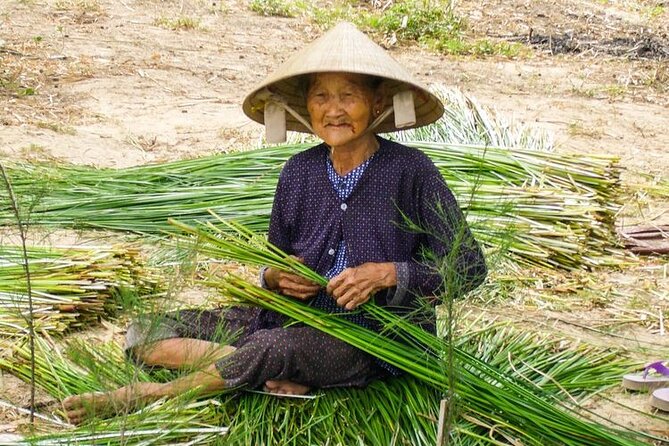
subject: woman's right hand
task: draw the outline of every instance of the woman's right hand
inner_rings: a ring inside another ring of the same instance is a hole
[[[321,288],[321,286],[300,276],[270,267],[264,271],[264,280],[270,290],[276,291],[284,295],[296,298],[300,300],[307,300],[316,295]],[[303,260],[298,258],[299,261]]]

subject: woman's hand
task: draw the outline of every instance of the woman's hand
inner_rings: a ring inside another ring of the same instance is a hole
[[[348,268],[338,275],[330,280],[326,289],[327,293],[333,296],[339,306],[350,310],[354,309],[368,301],[376,291],[394,286],[397,282],[396,269],[394,263],[375,263],[369,262],[353,268]]]
[[[317,284],[297,275],[270,267],[265,270],[264,277],[265,282],[270,289],[287,296],[294,297],[300,300],[307,300],[317,294],[321,287]],[[303,259],[295,258],[301,262],[303,262]]]

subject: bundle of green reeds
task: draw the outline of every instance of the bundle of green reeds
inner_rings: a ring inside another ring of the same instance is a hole
[[[455,348],[455,361],[449,365],[440,355],[449,348],[442,340],[371,304],[363,305],[365,314],[376,319],[389,331],[407,341],[407,344],[393,341],[336,317],[253,286],[242,280],[232,278],[220,286],[225,294],[286,315],[327,333],[398,367],[443,394],[452,390],[460,412],[487,426],[497,426],[492,441],[540,445],[641,445],[646,435],[624,428],[612,429],[603,424],[581,418],[580,413],[584,409],[575,402],[564,402],[547,390],[505,373],[464,350]],[[454,388],[450,389],[450,382],[454,382]],[[429,345],[430,351],[424,349]]]
[[[108,421],[94,420],[78,428],[30,438],[31,444],[68,444],[67,440],[81,444],[161,444],[177,441],[206,443],[229,429],[225,437],[217,439],[231,445],[266,444],[298,445],[307,444],[367,445],[392,444],[435,445],[439,404],[442,393],[416,378],[404,377],[374,383],[364,389],[334,389],[317,393],[313,399],[300,400],[284,399],[257,393],[246,393],[224,396],[219,402],[210,400],[195,403],[186,395],[179,399],[160,402],[138,412],[119,411],[116,417]],[[476,355],[508,375],[527,381],[560,399],[567,399],[580,394],[589,394],[616,383],[628,364],[617,352],[577,346],[515,331],[508,327],[482,324],[473,320],[457,334],[457,347]],[[152,375],[124,361],[120,347],[114,343],[94,345],[83,341],[73,342],[63,351],[41,338],[36,344],[36,384],[58,399],[74,394],[108,390],[137,381],[169,379],[168,374]],[[462,404],[457,404],[451,436],[455,444],[503,444],[502,440],[487,436],[500,428],[465,410]],[[30,372],[28,347],[15,342],[11,355],[0,359],[0,366],[27,381]],[[155,443],[147,442],[155,437]]]
[[[19,202],[32,204],[31,221],[35,224],[60,227],[94,228],[156,234],[167,228],[166,218],[201,218],[209,208],[218,210],[222,215],[235,218],[260,230],[266,228],[277,178],[283,164],[289,156],[304,147],[286,147],[276,149],[268,148],[247,152],[232,153],[196,159],[122,169],[99,169],[82,166],[59,166],[18,163],[7,169]],[[0,225],[13,225],[9,203],[0,199]]]
[[[229,444],[327,444],[328,439],[335,444],[385,445],[390,444],[435,445],[440,401],[444,393],[422,383],[420,379],[412,377],[373,382],[366,389],[330,389],[313,400],[290,402],[261,395],[245,395],[233,401],[238,406],[229,419],[228,424],[234,433],[244,432],[243,441],[234,441]],[[555,396],[566,399],[589,394],[618,383],[627,363],[616,351],[601,350],[517,331],[505,326],[486,325],[476,321],[460,329],[455,340],[457,346],[515,378],[530,381]],[[467,412],[464,404],[456,404],[451,436],[451,444],[504,444],[487,435],[497,429],[484,419]]]
[[[162,400],[147,407],[144,410],[79,428],[46,435],[34,436],[15,444],[19,446],[27,445],[36,446],[95,446],[104,445],[111,446],[188,445],[227,444],[229,428],[221,424],[222,417],[217,408],[219,404],[217,400],[194,401],[185,402],[178,399],[166,401]]]
[[[491,364],[460,348],[448,345],[446,341],[369,302],[360,308],[366,315],[378,321],[389,338],[367,330],[335,315],[331,315],[250,284],[242,279],[233,276],[223,281],[214,280],[208,284],[220,287],[225,296],[278,312],[327,333],[399,368],[441,392],[454,391],[464,412],[472,414],[486,425],[501,426],[498,432],[504,438],[514,438],[526,444],[640,444],[631,433],[615,432],[601,425],[585,421],[575,414],[581,409],[576,405],[564,403],[544,388],[535,384],[524,374],[519,378],[505,373]],[[232,260],[245,264],[266,265],[296,273],[325,287],[327,280],[270,244],[261,236],[238,224],[221,220],[217,226],[209,223],[196,227],[177,222],[171,223],[198,238],[192,241],[199,251],[218,258]],[[447,351],[454,352],[454,360],[450,363],[443,358]],[[538,372],[543,379],[547,376]]]
[[[469,197],[465,205],[474,217],[485,215],[485,222],[479,230],[484,239],[492,232],[494,246],[499,240],[499,233],[510,239],[508,249],[526,263],[548,266],[561,266],[573,269],[588,266],[618,264],[623,258],[614,234],[614,221],[623,201],[620,180],[621,170],[617,158],[609,156],[562,154],[556,156],[552,142],[546,133],[535,128],[506,122],[458,90],[435,84],[431,89],[447,106],[443,117],[433,125],[396,133],[391,137],[411,146],[418,146],[435,161],[458,197]],[[477,160],[485,159],[478,170],[476,181],[453,181],[447,172],[455,165],[456,171]],[[501,156],[496,152],[498,148],[510,149]],[[448,154],[443,151],[443,144],[448,144]],[[460,165],[458,160],[473,158]]]
[[[215,444],[229,431],[222,423],[222,416],[218,410],[220,403],[213,400],[195,401],[190,394],[171,400],[161,400],[137,411],[118,407],[117,416],[109,420],[94,420],[82,427],[29,438],[15,444],[46,445],[125,445],[172,444],[189,441],[193,444]],[[165,375],[152,376],[144,370],[125,361],[121,348],[114,343],[91,345],[82,341],[72,341],[64,352],[52,343],[42,338],[35,338],[35,381],[38,386],[59,400],[71,395],[100,391],[107,391],[132,382],[144,382],[154,379],[165,379]],[[9,371],[28,383],[31,372],[29,347],[26,342],[14,341],[0,359],[0,368]]]
[[[426,152],[434,161],[466,211],[475,233],[489,246],[509,245],[511,256],[522,263],[575,269],[619,261],[612,223],[618,207],[617,200],[619,171],[615,159],[595,156],[568,156],[530,150],[511,150],[489,147],[419,142],[408,144]],[[85,228],[98,228],[156,234],[167,229],[167,218],[192,219],[207,219],[209,208],[226,219],[235,219],[255,230],[267,230],[274,188],[283,163],[293,154],[305,149],[306,145],[284,145],[245,152],[120,170],[26,165],[14,165],[10,170],[18,200],[36,201],[30,218],[36,224]],[[0,224],[12,225],[13,219],[6,204],[0,201]],[[34,190],[42,183],[46,192],[41,195]]]
[[[137,247],[116,245],[118,246],[63,247],[30,247],[27,252],[30,267],[33,308],[32,319],[36,330],[53,334],[89,325],[103,315],[112,313],[122,306],[124,297],[129,294],[143,295],[155,292],[158,281],[157,273],[142,265]],[[29,311],[26,278],[23,263],[23,252],[19,246],[0,245],[0,336],[14,336],[26,333]]]

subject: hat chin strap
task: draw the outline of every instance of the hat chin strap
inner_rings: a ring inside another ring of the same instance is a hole
[[[365,131],[365,133],[371,132],[381,124],[394,110],[393,106],[389,106],[375,118],[367,128]]]
[[[287,111],[296,119],[302,124],[314,135],[314,131],[310,123],[300,115],[292,108],[287,104],[285,103],[281,103],[281,104],[285,109]]]
[[[410,89],[396,93],[393,97],[393,102],[392,106],[389,106],[373,120],[365,132],[371,132],[381,124],[390,114],[394,112],[395,120],[395,127],[399,129],[415,125],[416,121],[415,105],[414,102],[413,93]]]

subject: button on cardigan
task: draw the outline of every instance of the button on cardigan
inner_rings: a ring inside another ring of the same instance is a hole
[[[369,262],[394,262],[397,270],[397,286],[384,293],[378,293],[376,300],[379,304],[392,307],[414,307],[416,296],[428,296],[440,292],[445,278],[449,285],[449,290],[461,294],[479,285],[485,277],[486,269],[482,253],[471,233],[454,196],[448,188],[438,170],[428,157],[420,151],[379,137],[380,147],[345,203],[340,199],[328,177],[327,168],[328,147],[322,144],[295,155],[287,161],[280,175],[273,206],[269,230],[269,241],[288,253],[303,258],[306,265],[324,276],[332,267],[339,244],[342,240],[346,247],[348,266],[353,267]],[[426,260],[423,253],[427,250],[439,258],[453,259],[444,279]],[[409,221],[422,229],[409,231]]]

